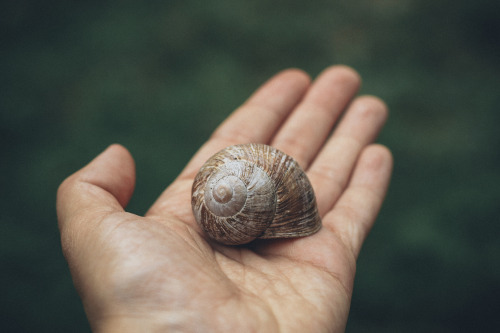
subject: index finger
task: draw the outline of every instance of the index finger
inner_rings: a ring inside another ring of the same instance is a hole
[[[208,141],[201,147],[178,177],[160,196],[148,211],[147,215],[151,216],[155,215],[162,216],[173,214],[179,219],[197,229],[192,212],[190,200],[186,200],[186,194],[190,192],[193,179],[205,161],[211,156],[225,147],[237,144],[254,142],[259,143],[268,143],[285,120],[302,98],[311,83],[308,75],[298,69],[289,69],[277,74],[260,87],[245,103],[228,117],[216,130]]]
[[[286,118],[300,101],[310,85],[310,77],[302,71],[297,69],[289,69],[277,74],[260,87],[245,103],[228,117],[215,131],[211,137],[199,150],[180,174],[179,179],[193,178],[201,166],[207,159],[218,151],[228,146],[245,143],[268,143]]]

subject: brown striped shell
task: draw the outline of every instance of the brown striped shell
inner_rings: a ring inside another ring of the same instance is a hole
[[[210,238],[227,245],[245,244],[257,238],[265,239],[276,238],[290,238],[306,236],[316,232],[322,227],[312,186],[304,172],[293,158],[274,148],[263,144],[243,144],[226,148],[214,155],[204,164],[195,178],[192,190],[192,207],[195,218],[201,228]]]

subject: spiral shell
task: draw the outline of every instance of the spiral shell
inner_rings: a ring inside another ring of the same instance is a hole
[[[204,164],[195,178],[192,190],[192,207],[195,218],[203,231],[211,238],[221,243],[230,245],[245,244],[257,238],[265,239],[276,238],[290,238],[306,236],[316,232],[322,227],[312,186],[304,172],[293,158],[274,148],[263,144],[245,144],[228,147],[214,155]]]

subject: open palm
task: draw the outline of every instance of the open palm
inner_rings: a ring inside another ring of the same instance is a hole
[[[97,331],[265,332],[335,332],[343,330],[347,320],[355,271],[355,262],[363,242],[373,223],[384,198],[392,167],[391,153],[384,147],[373,143],[387,116],[386,107],[378,98],[367,96],[355,98],[360,82],[358,75],[351,69],[341,66],[327,68],[312,84],[306,74],[298,70],[285,70],[268,81],[222,124],[201,148],[174,182],[163,192],[144,217],[125,212],[124,208],[132,195],[135,181],[134,162],[127,150],[119,145],[113,145],[82,169],[64,181],[59,189],[57,206],[63,249],[92,328]],[[228,247],[207,241],[194,220],[190,202],[192,181],[199,168],[212,154],[229,145],[251,142],[267,143],[294,157],[307,173],[315,192],[324,227],[312,236],[290,240],[260,240],[243,247]]]

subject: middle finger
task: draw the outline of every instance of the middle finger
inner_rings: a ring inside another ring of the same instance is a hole
[[[377,98],[372,96],[363,96],[356,99],[350,106],[348,110],[331,137],[326,143],[313,162],[307,172],[316,194],[318,202],[318,210],[322,216],[331,208],[345,188],[348,182],[359,155],[365,146],[373,142],[383,126],[387,118],[388,111],[384,102]]]
[[[310,89],[302,101],[296,108],[283,125],[272,141],[271,145],[294,157],[302,168],[307,169],[309,165],[321,147],[331,131],[338,117],[347,106],[359,89],[360,81],[359,75],[353,70],[344,66],[334,66],[323,71],[315,81]]]

